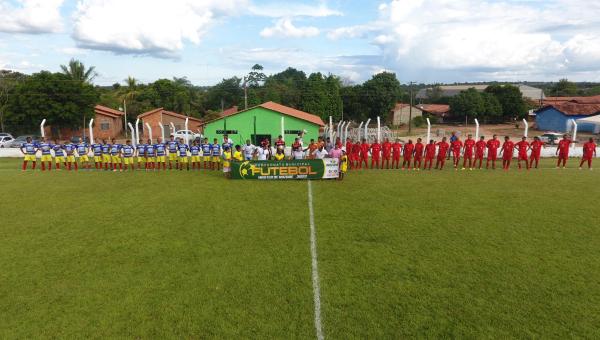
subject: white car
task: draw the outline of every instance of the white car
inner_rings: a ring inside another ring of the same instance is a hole
[[[13,137],[9,135],[8,136],[4,135],[6,136],[0,136],[0,148],[10,147],[9,146],[9,145],[14,139]]]
[[[199,133],[195,133],[194,131],[190,130],[178,130],[180,131],[176,131],[173,135],[176,139],[186,139],[186,135],[187,133],[187,138],[189,138],[189,140],[193,140],[197,138],[202,138],[202,135]]]
[[[553,145],[558,144],[558,141],[563,138],[563,134],[559,133],[551,132],[547,132],[539,136],[539,137],[541,141],[549,145]]]

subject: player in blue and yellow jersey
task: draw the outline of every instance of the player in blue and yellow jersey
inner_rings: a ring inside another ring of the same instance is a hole
[[[98,138],[96,138],[95,143],[91,145],[91,148],[93,152],[94,161],[96,170],[101,170],[102,168],[102,144],[100,143]]]
[[[125,166],[125,170],[131,169],[131,171],[134,171],[134,167],[133,158],[135,151],[134,147],[131,144],[131,140],[127,140],[125,145],[123,145],[120,151],[121,153],[122,158],[122,162]]]
[[[152,142],[151,138],[147,140],[146,149],[146,170],[153,169],[155,168],[155,161],[156,151],[155,147],[152,143]]]
[[[192,169],[200,169],[200,153],[201,149],[197,142],[198,141],[193,141],[193,143],[191,147],[190,148],[191,157]]]
[[[226,133],[223,137],[223,142],[221,146],[223,151],[226,149],[224,148],[229,148],[230,152],[234,153],[233,152],[233,145],[232,141],[228,136]]]
[[[156,151],[156,166],[159,171],[162,163],[163,172],[165,169],[166,171],[166,162],[167,148],[165,144],[165,142],[164,144],[161,137],[157,138],[157,142],[154,146]]]
[[[20,149],[24,156],[24,159],[22,169],[25,172],[27,168],[27,164],[30,160],[32,163],[32,170],[35,170],[36,166],[37,159],[36,158],[37,148],[38,148],[37,144],[33,142],[31,137],[27,137],[26,142],[21,145]]]
[[[76,145],[70,142],[68,142],[62,146],[66,153],[66,158],[67,170],[71,170],[73,166],[77,171],[77,164],[75,156],[75,152],[77,148]]]
[[[122,163],[120,155],[120,151],[122,147],[122,145],[117,143],[114,137],[111,141],[110,150],[110,157],[113,171],[117,171],[117,164],[122,171]]]
[[[142,140],[140,139],[137,144],[136,147],[137,167],[138,169],[142,169],[141,168],[142,163],[144,163],[144,168],[146,167],[145,162],[146,164],[146,146]]]
[[[178,163],[179,170],[183,170],[183,165],[185,164],[187,168],[188,172],[189,170],[189,164],[188,155],[187,153],[189,149],[188,145],[182,142],[181,141],[178,145],[178,152],[179,156]]]
[[[111,149],[111,145],[106,142],[108,141],[104,140],[102,142],[102,160],[104,164],[104,168],[105,170],[109,170],[110,165],[111,161],[110,151]]]
[[[221,147],[218,142],[217,138],[214,138],[214,142],[211,146],[212,158],[211,169],[214,170],[218,170],[220,169],[221,157]]]
[[[172,161],[176,162],[176,170],[178,167],[178,143],[175,139],[173,135],[170,135],[170,140],[167,144],[168,151],[169,155],[169,169],[172,169]]]
[[[59,141],[55,139],[53,144],[52,149],[54,152],[54,156],[55,166],[57,170],[60,170],[60,168],[61,162],[66,169],[66,165],[65,154],[63,148],[63,147],[59,142]]]
[[[211,159],[211,155],[212,147],[207,138],[206,137],[201,145],[203,160],[203,167],[204,169],[208,169],[210,165]]]
[[[89,159],[88,152],[89,154],[89,146],[80,136],[79,141],[77,145],[77,152],[79,160],[80,167],[83,169],[91,170],[91,165]]]
[[[43,137],[41,143],[39,143],[38,148],[41,152],[41,167],[42,171],[45,171],[46,165],[47,162],[48,170],[52,170],[52,156],[51,152],[52,148],[52,144],[49,143],[45,137]]]

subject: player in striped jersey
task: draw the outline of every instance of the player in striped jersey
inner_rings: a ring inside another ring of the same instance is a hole
[[[32,137],[27,137],[26,142],[22,144],[20,148],[22,153],[23,153],[24,157],[22,169],[25,172],[27,168],[27,164],[30,160],[32,163],[32,170],[35,170],[36,166],[37,158],[36,159],[37,147],[38,147],[36,143],[32,141]]]
[[[111,162],[111,158],[110,153],[111,145],[106,142],[106,140],[103,140],[102,147],[102,162],[104,163],[104,167],[105,171],[109,170],[109,167]]]
[[[55,139],[53,144],[52,149],[54,152],[54,157],[55,165],[57,170],[60,170],[60,163],[61,165],[61,162],[66,169],[66,164],[64,151],[62,146],[59,142],[59,141]]]
[[[166,159],[167,149],[166,144],[162,142],[162,138],[158,137],[160,138],[157,138],[157,143],[155,144],[156,156],[156,166],[160,171],[160,165],[162,162],[162,166],[163,170],[166,170]]]
[[[191,160],[192,165],[192,169],[197,170],[195,169],[200,169],[200,151],[201,149],[197,142],[197,141],[194,140],[192,146],[190,146]]]
[[[179,170],[183,170],[183,167],[184,163],[187,167],[188,172],[189,170],[189,163],[188,156],[187,152],[189,149],[188,145],[180,142],[178,145],[179,160],[178,164]]]
[[[63,145],[63,147],[66,153],[66,157],[67,169],[70,170],[74,167],[75,171],[79,168],[78,167],[75,156],[75,152],[77,148],[75,144],[69,142]]]
[[[142,140],[140,139],[137,144],[135,152],[137,160],[137,166],[138,170],[142,168],[141,167],[142,163],[144,163],[144,169],[146,166],[146,146]]]
[[[77,151],[79,163],[81,168],[84,169],[90,170],[91,169],[91,165],[89,161],[89,157],[88,155],[89,151],[89,147],[87,143],[86,144],[80,136],[79,141],[77,145]]]
[[[146,149],[146,170],[154,170],[155,168],[155,161],[156,151],[155,147],[152,143],[152,142],[151,138],[147,140]]]
[[[132,172],[134,170],[133,155],[135,154],[135,150],[133,146],[131,144],[131,140],[127,140],[125,145],[123,145],[120,151],[122,158],[122,162],[125,166],[125,170],[129,170],[130,168]]]
[[[218,139],[214,137],[214,141],[211,147],[212,157],[211,169],[214,170],[218,170],[220,169],[221,157],[221,147],[218,143]]]
[[[203,167],[204,169],[208,169],[211,163],[211,155],[212,147],[208,140],[208,138],[205,138],[201,146],[203,158]]]
[[[97,170],[101,170],[102,168],[102,144],[100,143],[98,138],[97,137],[95,143],[91,145],[91,146],[93,153],[95,168]]]
[[[111,141],[110,150],[110,155],[112,166],[113,171],[117,171],[117,164],[119,167],[121,171],[122,169],[122,164],[120,152],[122,147],[122,145],[117,143],[114,137]]]
[[[172,169],[172,162],[174,161],[176,164],[176,170],[178,167],[178,140],[177,142],[172,134],[170,137],[170,141],[167,142],[167,146],[169,155],[169,169]]]
[[[52,146],[47,140],[44,136],[41,143],[39,143],[38,148],[41,152],[42,153],[41,158],[41,167],[42,171],[45,171],[46,165],[47,164],[49,172],[51,169],[52,171],[52,153],[51,155]]]

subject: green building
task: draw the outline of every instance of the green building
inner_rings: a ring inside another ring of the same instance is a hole
[[[225,133],[232,139],[234,143],[242,144],[249,139],[256,144],[267,138],[273,143],[282,132],[287,146],[292,143],[299,133],[304,132],[304,140],[317,139],[319,135],[319,131],[324,125],[323,120],[318,116],[298,110],[272,102],[268,102],[248,109],[228,114],[215,120],[207,122],[203,124],[203,135],[211,141],[216,138],[221,142]]]

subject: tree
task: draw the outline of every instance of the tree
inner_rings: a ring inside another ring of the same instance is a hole
[[[505,119],[514,118],[524,118],[527,113],[526,103],[519,88],[512,85],[491,85],[484,91],[494,95],[498,100],[502,108],[502,114]]]
[[[243,103],[243,90],[241,86],[242,79],[237,77],[231,77],[233,78],[224,79],[219,83],[209,89],[206,94],[205,99],[205,107],[208,109],[221,112],[221,108],[228,108],[234,106],[239,106],[242,101]]]
[[[77,128],[82,127],[84,119],[90,119],[93,115],[93,108],[99,98],[95,88],[88,83],[71,81],[67,75],[60,73],[51,73],[46,71],[33,74],[17,84],[7,106],[7,122],[16,132],[28,132],[35,131],[42,119],[46,118],[48,125],[65,128]]]
[[[5,132],[4,119],[6,107],[14,89],[18,82],[24,79],[27,76],[21,73],[8,70],[0,70],[0,131]]]
[[[503,110],[501,105],[497,98],[493,95],[486,92],[480,94],[482,98],[484,105],[483,111],[481,116],[483,117],[485,123],[490,122],[501,122],[503,114]]]
[[[390,113],[392,108],[394,107],[401,95],[400,84],[394,73],[383,72],[373,76],[370,80],[365,82],[361,88],[361,93],[357,94],[361,97],[362,106],[366,113],[366,117],[373,119],[380,115],[384,120]]]
[[[262,71],[263,71],[263,66],[259,65],[260,64],[256,64],[252,67],[252,71],[245,78],[246,82],[249,87],[257,87],[265,81],[267,77],[266,76]]]
[[[578,87],[575,83],[571,82],[567,79],[560,79],[558,83],[554,84],[550,89],[549,93],[546,95],[553,96],[573,96],[577,95],[578,91]]]
[[[70,80],[74,80],[89,83],[91,83],[96,76],[98,75],[95,70],[93,66],[86,69],[85,65],[80,61],[75,59],[71,59],[67,65],[61,65],[62,72],[67,75]]]
[[[450,111],[451,117],[456,119],[469,118],[475,118],[485,110],[485,103],[481,95],[478,91],[473,88],[469,88],[468,90],[462,92],[455,96],[450,99]]]

